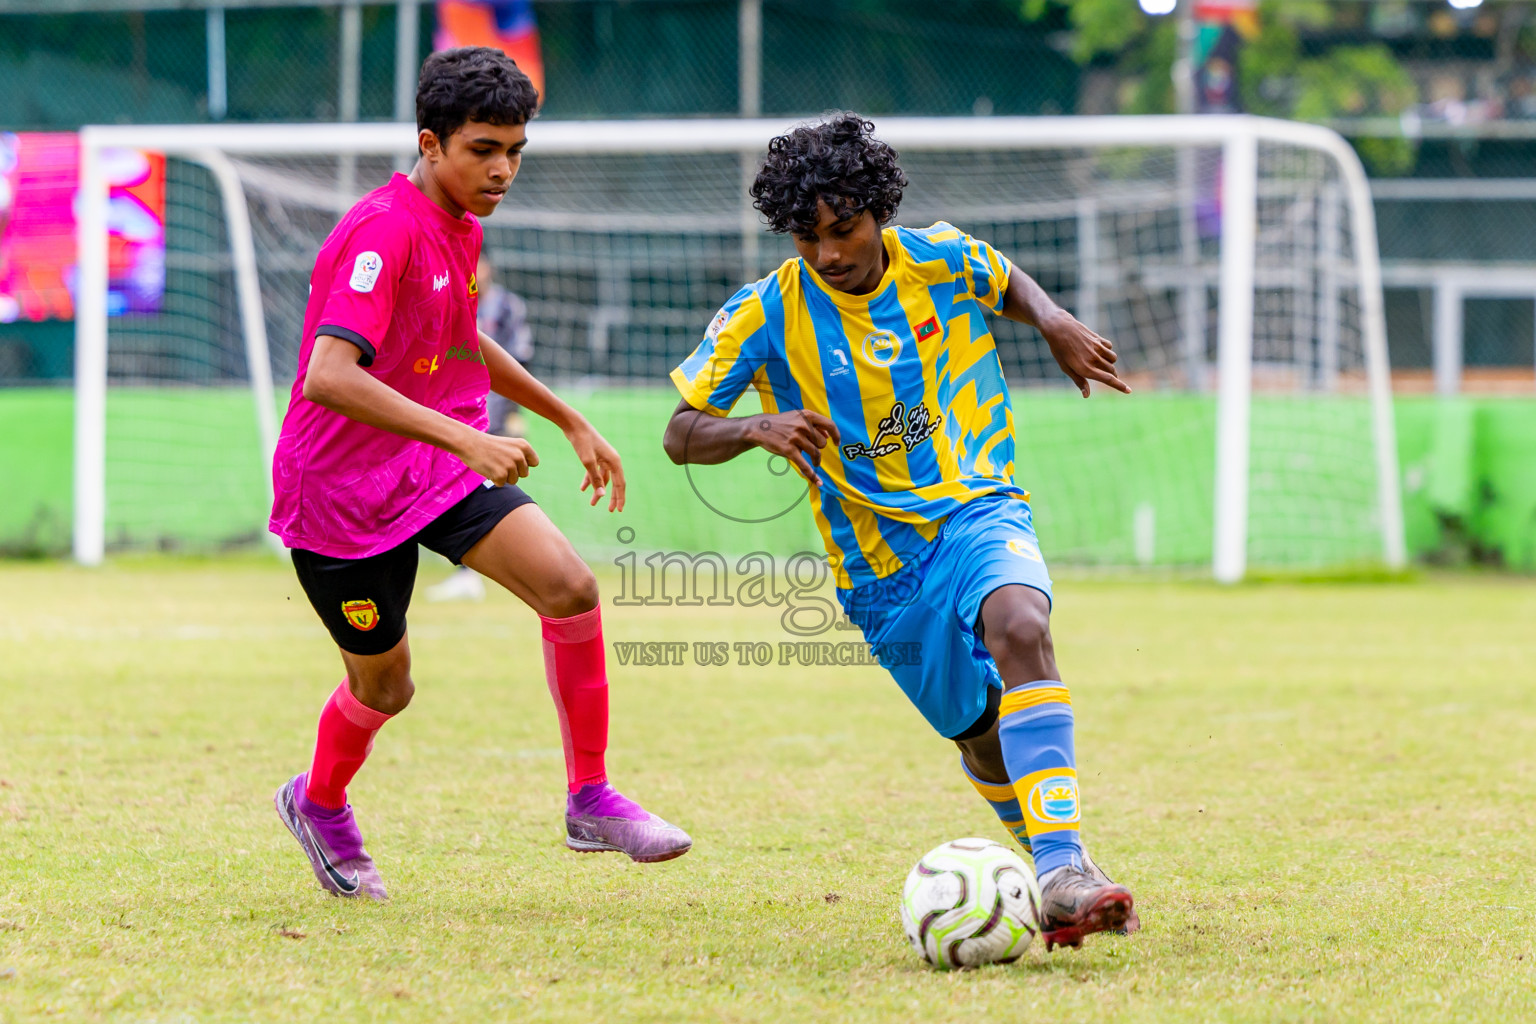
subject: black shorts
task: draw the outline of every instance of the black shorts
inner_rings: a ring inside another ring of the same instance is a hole
[[[511,511],[534,500],[516,485],[496,487],[479,486],[409,540],[390,550],[361,559],[337,558],[297,548],[291,550],[292,560],[303,590],[338,646],[347,652],[360,655],[384,654],[397,645],[406,632],[406,615],[414,587],[418,561],[418,543],[460,565],[463,556]]]

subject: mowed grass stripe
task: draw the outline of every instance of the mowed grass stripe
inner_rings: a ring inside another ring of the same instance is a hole
[[[1533,884],[1536,587],[1506,578],[1437,577],[1410,584],[1216,586],[1089,578],[1060,580],[1054,630],[1078,720],[1086,834],[1100,860],[1136,890],[1146,930],[1131,940],[1097,936],[1080,952],[1031,950],[1018,965],[950,975],[932,973],[905,947],[895,909],[900,883],[916,856],[945,838],[1007,835],[959,772],[953,747],[934,737],[878,668],[612,666],[614,779],[696,837],[686,859],[648,867],[560,846],[563,770],[533,615],[504,594],[477,605],[417,605],[412,613],[417,703],[384,731],[351,796],[394,899],[385,907],[342,902],[321,893],[269,804],[275,786],[306,763],[318,709],[340,674],[340,663],[288,569],[258,557],[223,561],[121,560],[95,572],[44,563],[0,566],[0,1020],[671,1020],[693,1021],[1228,1020],[1511,1020],[1529,1016],[1536,975]],[[605,607],[609,641],[783,641],[777,609]]]

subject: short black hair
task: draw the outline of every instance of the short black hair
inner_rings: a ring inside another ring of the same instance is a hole
[[[488,47],[462,47],[434,53],[423,63],[419,77],[416,104],[418,130],[431,130],[444,147],[449,137],[467,122],[476,121],[499,125],[514,125],[527,123],[537,111],[540,96],[528,76],[500,50]]]
[[[908,181],[900,168],[896,151],[874,136],[874,124],[854,112],[842,111],[824,116],[822,120],[801,125],[770,141],[767,156],[750,189],[755,207],[767,217],[772,232],[811,235],[818,220],[818,200],[824,201],[841,219],[868,210],[881,226],[894,217]]]

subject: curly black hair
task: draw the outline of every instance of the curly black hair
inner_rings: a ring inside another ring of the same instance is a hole
[[[537,113],[539,94],[526,74],[500,50],[487,47],[462,47],[434,53],[423,63],[419,77],[416,104],[418,130],[431,130],[442,145],[446,146],[448,138],[468,121],[476,121],[499,125],[514,125],[527,123]]]
[[[805,237],[814,234],[821,199],[841,218],[868,210],[882,226],[894,216],[908,181],[898,165],[897,151],[873,136],[874,124],[856,113],[843,111],[827,115],[821,121],[799,125],[787,134],[770,140],[767,158],[749,190],[755,205],[767,218],[772,231]]]

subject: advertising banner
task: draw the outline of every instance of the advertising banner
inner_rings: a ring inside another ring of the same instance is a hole
[[[77,273],[75,203],[79,185],[79,146],[74,133],[0,133],[0,322],[74,319],[73,291]],[[165,157],[161,154],[131,149],[112,149],[102,154],[111,189],[109,208],[109,314],[158,312],[165,288]]]

